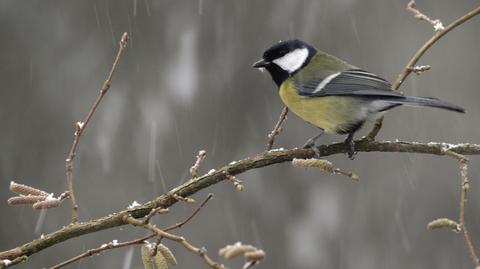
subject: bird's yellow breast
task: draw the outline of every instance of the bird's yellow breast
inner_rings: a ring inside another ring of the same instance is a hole
[[[344,96],[307,97],[299,95],[291,80],[285,80],[282,84],[279,90],[279,95],[286,106],[302,119],[316,126],[321,128],[328,133],[332,133],[343,129],[343,127],[351,123],[355,115],[356,111],[353,111],[355,106],[353,98]]]

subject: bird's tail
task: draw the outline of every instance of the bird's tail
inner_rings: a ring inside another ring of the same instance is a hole
[[[465,109],[459,106],[455,105],[449,103],[436,98],[430,97],[422,97],[408,96],[404,96],[403,98],[388,100],[390,102],[395,104],[399,104],[411,106],[423,106],[434,107],[453,111],[461,113],[465,113]]]

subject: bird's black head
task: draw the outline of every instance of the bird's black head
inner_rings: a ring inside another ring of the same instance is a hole
[[[262,59],[254,63],[252,67],[259,68],[264,68],[268,70],[277,86],[280,86],[283,81],[303,68],[310,60],[316,52],[315,48],[300,40],[289,40],[285,41],[282,41],[272,46],[264,52]]]

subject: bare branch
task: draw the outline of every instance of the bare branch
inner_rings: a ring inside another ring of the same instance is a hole
[[[234,176],[228,173],[228,171],[224,171],[225,173],[226,178],[233,184],[237,191],[243,191],[244,187],[241,180],[240,180]]]
[[[423,65],[419,66],[415,66],[408,69],[413,72],[417,75],[421,75],[422,73],[431,69],[431,66],[429,65]]]
[[[158,207],[160,208],[155,208],[151,210],[149,214],[147,215],[143,221],[146,223],[148,223],[152,217],[156,215],[157,214],[165,214],[169,212],[168,208],[164,208]]]
[[[465,210],[467,198],[467,193],[469,188],[468,169],[467,163],[468,163],[466,158],[460,162],[461,186],[460,209],[459,220],[459,224],[463,233],[464,238],[466,245],[468,253],[473,263],[476,267],[480,267],[480,262],[474,248],[466,226],[465,219]]]
[[[266,152],[226,165],[218,169],[214,172],[206,174],[195,179],[191,180],[148,202],[135,208],[122,211],[100,218],[89,221],[69,225],[52,233],[48,234],[43,237],[24,244],[11,250],[0,252],[0,259],[14,259],[22,255],[30,256],[41,251],[46,248],[72,238],[91,233],[124,225],[123,217],[127,215],[136,218],[140,218],[149,214],[153,208],[167,208],[178,202],[172,195],[176,194],[182,197],[187,197],[199,191],[219,182],[227,179],[224,172],[225,171],[232,175],[236,175],[246,171],[279,163],[292,161],[295,157],[304,159],[315,157],[315,152],[311,149],[291,149],[289,150],[278,150]],[[445,148],[448,147],[450,151],[461,154],[468,155],[480,155],[480,145],[476,144],[465,144],[451,145],[443,143],[424,143],[358,140],[355,143],[355,149],[359,152],[400,152],[417,153],[446,156]],[[322,145],[317,147],[321,155],[325,157],[336,154],[343,154],[347,152],[349,148],[343,142],[326,145]]]
[[[274,128],[268,135],[268,141],[266,150],[271,150],[273,146],[276,136],[279,135],[282,130],[282,125],[286,119],[286,117],[288,113],[289,108],[285,106],[282,110],[280,114],[279,118]]]
[[[442,23],[439,19],[434,20],[429,17],[421,12],[416,8],[416,5],[415,0],[411,0],[407,5],[407,10],[411,11],[415,16],[416,19],[425,21],[429,23],[433,26],[435,31],[441,31],[445,29]]]
[[[151,231],[161,238],[165,238],[176,242],[180,244],[187,250],[191,252],[200,256],[207,265],[213,269],[227,269],[222,265],[214,261],[208,256],[205,248],[200,248],[196,247],[186,240],[184,237],[172,234],[158,228],[154,225],[150,224],[146,224],[138,220],[131,216],[126,215],[122,217],[124,222],[135,226],[139,226]]]
[[[212,197],[213,199],[213,194],[211,193],[209,193],[205,199],[192,213],[192,214],[183,221],[175,224],[163,229],[163,230],[167,232],[181,227],[187,223],[194,217],[198,214],[198,213],[207,203]]]
[[[66,166],[67,188],[70,194],[71,205],[72,211],[72,223],[78,222],[78,207],[73,189],[73,163],[81,136],[87,127],[96,110],[104,96],[110,88],[110,83],[113,77],[113,75],[118,65],[119,61],[126,46],[128,39],[128,34],[124,32],[119,43],[119,48],[111,69],[94,103],[88,113],[84,121],[76,123],[75,128],[74,139],[70,148],[66,161]]]
[[[194,164],[190,169],[190,171],[192,178],[196,178],[198,176],[197,173],[201,163],[206,157],[206,153],[208,153],[204,150],[200,150],[197,155],[196,158],[196,160]]]
[[[51,267],[49,268],[52,269],[57,269],[65,266],[75,262],[83,258],[91,256],[95,254],[98,254],[106,250],[124,247],[127,246],[138,244],[143,244],[144,241],[154,236],[157,236],[154,234],[152,235],[144,236],[144,237],[133,240],[120,243],[113,242],[113,241],[103,245],[97,248],[87,250],[87,251],[81,254]]]
[[[86,257],[92,256],[93,254],[97,254],[106,250],[118,248],[138,244],[143,244],[147,240],[158,235],[158,234],[154,233],[137,239],[120,243],[115,243],[112,241],[111,243],[105,244],[97,248],[88,250],[81,254],[51,267],[50,269],[57,269],[65,266]],[[165,232],[179,228],[190,221],[205,205],[214,195],[210,193],[202,203],[183,221],[175,224],[163,229]],[[160,212],[161,210],[152,209],[147,218],[149,217],[152,211]],[[143,220],[144,223],[148,223],[148,221]]]
[[[436,31],[436,33],[418,50],[407,64],[400,73],[392,86],[392,90],[398,90],[399,88],[408,76],[414,70],[415,66],[419,60],[430,47],[446,34],[455,28],[472,18],[480,13],[480,7],[477,7],[459,18],[453,22],[449,25],[443,30]],[[376,136],[382,127],[383,117],[377,119],[374,126],[367,136],[367,139],[374,140]]]

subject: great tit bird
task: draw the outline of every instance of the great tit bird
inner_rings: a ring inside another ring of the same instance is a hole
[[[368,120],[377,118],[388,110],[401,105],[435,107],[458,112],[465,113],[463,108],[432,97],[423,97],[405,96],[398,92],[392,90],[390,82],[374,74],[361,69],[333,56],[319,50],[300,40],[287,40],[275,44],[265,51],[262,58],[252,65],[256,68],[265,68],[269,73],[278,87],[280,96],[285,105],[302,119],[320,128],[322,132],[308,141],[305,147],[313,147],[317,138],[323,133],[336,133],[348,135],[345,141],[350,147],[348,154],[351,159],[354,154],[354,145],[353,140],[354,134]]]

